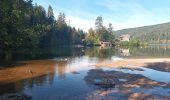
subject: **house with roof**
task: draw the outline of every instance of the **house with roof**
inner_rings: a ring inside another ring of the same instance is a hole
[[[128,41],[129,42],[131,38],[131,36],[127,34],[128,35],[121,35],[119,38],[120,41]]]
[[[109,47],[113,46],[111,42],[107,42],[101,41],[100,44],[102,47]]]

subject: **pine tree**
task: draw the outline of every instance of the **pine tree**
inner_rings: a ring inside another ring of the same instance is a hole
[[[108,30],[110,34],[113,34],[113,30],[114,32],[113,27],[112,23],[109,23],[109,27]]]
[[[95,22],[95,26],[96,30],[98,30],[102,29],[103,25],[103,18],[100,16],[98,16]]]
[[[51,6],[49,4],[47,16],[49,19],[50,23],[53,23],[55,20],[53,10]]]

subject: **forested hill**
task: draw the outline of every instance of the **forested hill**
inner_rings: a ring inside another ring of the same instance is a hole
[[[121,30],[119,30],[115,32],[116,36],[119,36],[123,34],[128,34],[132,36],[133,38],[138,39],[143,42],[152,43],[170,43],[170,22],[161,24],[146,26],[134,28],[125,29]]]

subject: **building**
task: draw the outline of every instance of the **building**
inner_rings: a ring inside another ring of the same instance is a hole
[[[113,44],[109,42],[105,42],[101,41],[100,44],[102,47],[111,47],[112,45]]]
[[[130,41],[131,37],[130,35],[121,35],[119,38],[120,41]]]

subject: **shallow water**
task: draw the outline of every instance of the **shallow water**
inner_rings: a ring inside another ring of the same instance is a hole
[[[99,90],[88,85],[84,79],[85,76],[87,76],[87,72],[92,69],[101,69],[101,67],[99,68],[95,66],[94,65],[99,62],[104,61],[123,60],[121,59],[128,58],[166,58],[170,57],[170,47],[164,47],[160,46],[162,47],[150,47],[132,48],[118,49],[112,48],[104,49],[96,48],[86,49],[82,48],[72,49],[64,48],[51,50],[51,52],[45,52],[43,50],[41,54],[40,52],[41,50],[34,53],[30,58],[30,54],[25,54],[21,57],[18,53],[13,54],[13,60],[17,62],[21,60],[35,60],[39,60],[43,62],[45,58],[54,62],[53,71],[53,73],[50,73],[39,76],[37,76],[33,78],[24,79],[14,82],[0,86],[0,97],[3,95],[7,94],[16,93],[21,93],[25,94],[29,96],[34,100],[53,100],[55,99],[60,100],[64,100],[71,99],[69,100],[88,99],[86,98],[97,90]],[[104,65],[102,69],[106,70],[110,70],[121,71],[125,73],[135,74],[139,74],[144,76],[152,80],[160,82],[169,83],[170,81],[170,72],[165,72],[147,68],[142,67],[143,71],[136,70],[122,69],[121,69],[108,68]],[[160,94],[161,94],[161,91],[165,91],[166,95],[170,95],[169,89],[164,89],[160,87],[155,87],[154,89],[150,89],[146,94],[153,94],[153,91],[160,91],[155,93]],[[143,92],[143,90],[137,88],[132,90],[134,92]],[[119,81],[126,82],[126,80],[122,79]],[[2,54],[1,58],[3,58],[5,54]],[[162,77],[162,76],[166,76],[167,77]],[[116,90],[111,90],[114,91],[118,91]],[[3,63],[2,61],[1,64]],[[8,74],[7,72],[6,75]]]
[[[140,93],[140,92],[148,94],[160,95],[165,96],[169,96],[170,92],[170,88],[166,89],[161,87],[155,87],[152,89],[147,89],[135,88],[131,90],[134,92]]]

